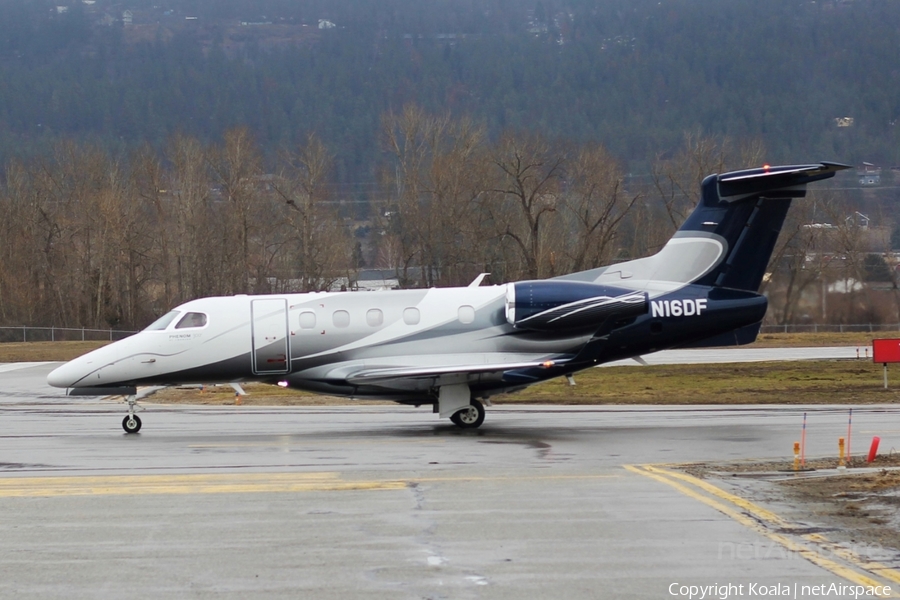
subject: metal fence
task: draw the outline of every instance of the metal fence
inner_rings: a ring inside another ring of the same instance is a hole
[[[137,332],[131,331],[108,329],[45,327],[17,326],[13,327],[0,327],[0,343],[17,342],[62,341],[113,341],[122,339]]]

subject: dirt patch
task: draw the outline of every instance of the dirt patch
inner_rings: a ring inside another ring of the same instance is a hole
[[[779,487],[784,490],[786,499],[807,508],[810,518],[839,529],[831,536],[841,538],[846,542],[874,545],[900,551],[900,520],[897,513],[900,508],[900,470],[894,468],[873,472],[778,482]]]
[[[878,553],[884,561],[900,552],[900,454],[880,456],[869,465],[862,458],[852,463],[845,471],[836,471],[838,457],[819,458],[805,462],[807,471],[792,476],[793,463],[788,461],[705,464],[685,465],[682,470],[700,478],[717,479],[724,484],[742,480],[741,493],[762,504],[777,503],[776,512],[791,521],[828,532],[829,539],[851,545],[864,545],[867,549],[863,554]],[[763,477],[764,475],[775,479],[750,482],[747,478]],[[882,468],[873,472],[872,467]]]
[[[774,474],[781,473],[788,475],[794,471],[793,460],[781,460],[777,461],[744,461],[724,463],[700,463],[681,465],[681,469],[696,477],[703,478],[714,476],[737,476],[758,473]],[[853,471],[861,468],[884,467],[900,467],[900,453],[878,455],[873,463],[866,463],[864,457],[858,457],[846,463],[847,471],[847,476],[854,476]],[[801,467],[801,472],[812,472],[838,468],[839,462],[838,457],[817,458],[807,459]]]

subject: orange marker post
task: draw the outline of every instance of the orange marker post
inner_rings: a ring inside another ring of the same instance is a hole
[[[867,463],[870,463],[874,461],[877,455],[878,448],[881,437],[875,436],[872,441],[869,453],[867,457]]]

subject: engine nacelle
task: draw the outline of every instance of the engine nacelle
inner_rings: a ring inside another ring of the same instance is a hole
[[[507,285],[506,318],[509,323],[517,328],[539,331],[551,331],[595,328],[601,326],[609,317],[624,318],[638,316],[648,313],[648,298],[646,293],[583,282],[546,280],[512,283]]]

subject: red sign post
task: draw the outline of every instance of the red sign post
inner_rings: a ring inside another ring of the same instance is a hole
[[[887,363],[900,363],[900,339],[875,339],[873,342],[873,361],[876,363],[883,363],[884,367],[884,388],[888,389],[887,370]]]

